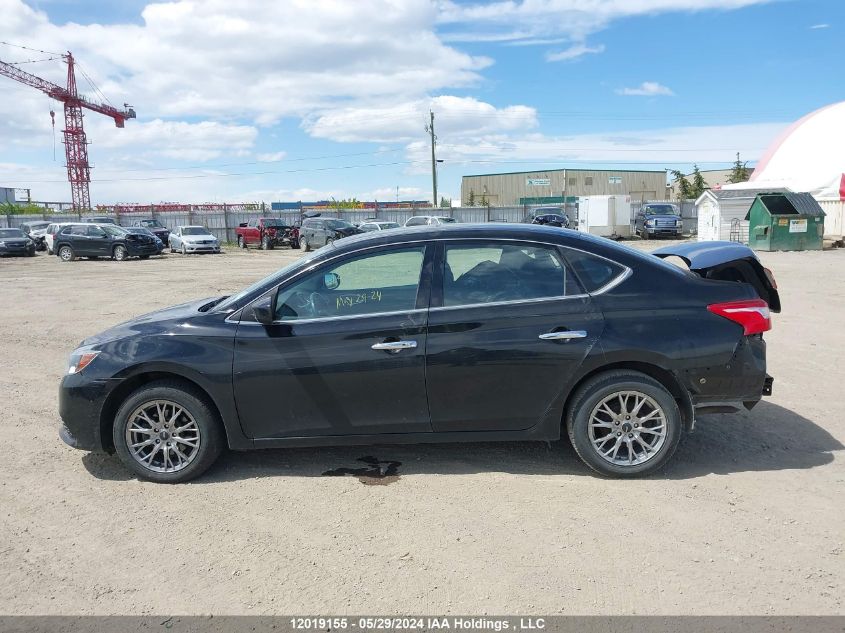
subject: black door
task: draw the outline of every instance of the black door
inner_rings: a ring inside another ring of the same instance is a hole
[[[70,245],[75,255],[80,256],[89,256],[93,255],[88,234],[88,225],[73,225],[63,230],[59,235],[55,241],[66,242]]]
[[[98,226],[87,226],[87,234],[86,251],[85,255],[90,256],[101,256],[99,257],[111,256],[111,252],[112,240],[105,230]]]
[[[430,312],[427,348],[427,385],[432,426],[435,432],[513,430],[530,429],[550,415],[557,415],[576,371],[602,332],[603,318],[565,264],[557,247],[515,242],[457,241],[443,243],[436,267],[443,283],[435,283]]]
[[[276,324],[267,327],[252,320],[249,308],[245,309],[237,332],[233,370],[234,391],[242,426],[249,437],[260,438],[423,432],[431,431],[425,388],[426,319],[434,248],[419,244],[370,250],[365,253],[341,257],[282,285],[275,302]]]

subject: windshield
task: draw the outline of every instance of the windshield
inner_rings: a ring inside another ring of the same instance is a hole
[[[379,225],[383,230],[395,228],[399,228],[401,226],[397,223],[393,222],[385,222],[387,223],[382,223]]]
[[[348,222],[343,220],[333,219],[325,219],[325,226],[328,228],[334,229],[349,228],[354,226]]]
[[[165,228],[159,221],[155,220],[143,220],[138,224],[142,227]]]
[[[645,208],[645,212],[654,215],[677,215],[676,209],[671,205],[650,205]]]
[[[279,219],[265,219],[264,222],[265,227],[282,228],[286,228],[288,225],[283,221]]]
[[[125,229],[123,229],[130,233],[136,234],[153,235],[149,229],[142,227],[134,227]]]
[[[49,226],[50,222],[35,222],[37,223],[33,223],[29,224],[30,231],[31,230],[39,230]]]
[[[456,223],[456,219],[449,217],[439,217],[438,220],[442,223]]]
[[[210,235],[209,231],[203,227],[188,226],[190,227],[183,227],[182,231],[182,235]]]
[[[216,311],[226,311],[230,310],[234,307],[242,300],[266,285],[271,286],[283,277],[291,273],[300,268],[308,266],[315,256],[319,254],[323,249],[321,249],[295,261],[272,274],[259,280],[253,284],[234,295],[230,296],[213,308]]]
[[[0,238],[17,238],[26,237],[23,231],[19,229],[0,229]]]

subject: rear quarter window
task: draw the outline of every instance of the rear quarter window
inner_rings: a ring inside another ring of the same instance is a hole
[[[581,251],[565,249],[566,258],[585,290],[590,293],[598,291],[625,273],[626,267],[604,258]]]

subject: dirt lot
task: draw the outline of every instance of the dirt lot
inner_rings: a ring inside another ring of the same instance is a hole
[[[87,455],[65,446],[58,438],[57,388],[69,352],[85,337],[135,315],[192,298],[230,293],[277,268],[299,252],[230,251],[220,256],[177,256],[148,261],[63,263],[42,253],[36,259],[0,260],[0,341],[3,450],[0,477],[0,614],[390,613],[747,614],[845,614],[845,417],[842,413],[845,294],[845,251],[761,254],[777,276],[785,309],[767,336],[775,394],[746,415],[701,417],[696,432],[685,439],[668,471],[643,481],[606,481],[588,473],[568,446],[529,443],[286,450],[227,455],[201,480],[182,486],[155,485],[129,478],[113,457]],[[354,477],[322,477],[327,469],[361,467],[364,455],[400,462],[398,477],[367,486]]]

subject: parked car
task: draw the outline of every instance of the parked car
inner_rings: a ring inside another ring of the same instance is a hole
[[[312,217],[307,217],[303,221],[299,231],[299,244],[301,249],[307,252],[311,250],[334,242],[343,238],[362,233],[361,229],[344,220],[332,218]]]
[[[12,256],[16,255],[23,256],[34,256],[36,252],[36,246],[34,241],[21,229],[0,229],[0,256]]]
[[[212,234],[204,226],[194,225],[190,226],[179,226],[169,235],[169,245],[172,252],[180,251],[184,255],[190,253],[221,253],[220,244],[216,237]]]
[[[48,221],[35,221],[21,224],[19,228],[33,240],[37,251],[43,251],[47,249],[45,238],[46,230],[51,223]]]
[[[436,226],[446,224],[452,224],[457,222],[454,218],[439,216],[413,216],[405,222],[404,226],[408,227],[425,225]]]
[[[107,224],[117,225],[117,222],[112,218],[108,216],[94,216],[87,218],[83,218],[82,221],[84,223]]]
[[[168,244],[170,230],[158,220],[153,218],[142,218],[133,222],[132,227],[138,227],[145,228],[152,232],[164,245]]]
[[[284,220],[273,218],[252,219],[246,223],[241,223],[236,230],[238,244],[240,248],[246,248],[250,245],[260,246],[263,250],[271,250],[278,246],[288,246],[292,248],[299,248],[299,227],[288,225]]]
[[[144,227],[135,226],[131,227],[122,227],[129,233],[151,236],[154,240],[156,245],[157,251],[156,255],[161,255],[165,249],[165,245],[159,237],[149,229]]]
[[[683,237],[683,224],[682,219],[676,206],[668,203],[651,203],[643,205],[635,217],[634,224],[635,232],[644,239],[658,236]]]
[[[76,223],[63,228],[54,237],[54,251],[62,261],[72,261],[79,257],[94,259],[102,257],[115,259],[117,261],[124,261],[131,257],[145,259],[159,253],[154,236],[129,233],[126,229],[110,224]]]
[[[349,238],[305,257],[232,296],[202,299],[140,317],[84,340],[72,353],[60,390],[61,436],[68,445],[89,451],[115,451],[124,465],[138,476],[161,482],[184,482],[208,469],[226,445],[235,450],[273,447],[506,440],[554,440],[567,435],[586,465],[604,475],[627,477],[651,473],[669,461],[683,433],[692,430],[697,414],[750,408],[771,391],[772,380],[766,373],[764,333],[780,303],[773,281],[749,248],[733,243],[696,243],[678,253],[696,273],[609,240],[548,227],[519,224],[430,227],[405,231],[380,231]],[[389,397],[373,397],[372,384]]]
[[[559,207],[540,207],[532,210],[528,213],[523,221],[526,223],[555,226],[565,228],[570,228],[571,224],[569,219],[565,212]]]
[[[375,221],[370,221],[360,224],[358,228],[365,232],[377,231],[401,228],[400,223],[386,221],[374,220]]]
[[[64,228],[73,224],[78,224],[75,222],[61,222],[59,223],[51,223],[47,228],[45,232],[45,245],[46,245],[48,254],[53,255],[54,253],[54,243],[55,235]]]

